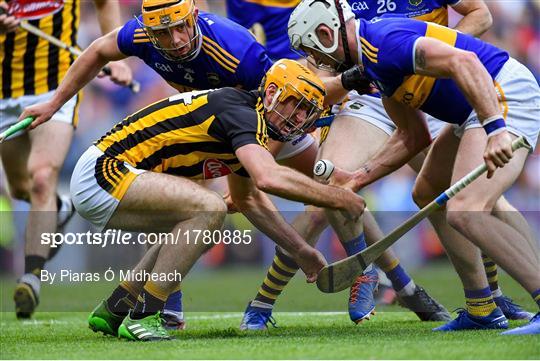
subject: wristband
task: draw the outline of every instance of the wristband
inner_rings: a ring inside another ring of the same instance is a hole
[[[506,125],[505,120],[500,116],[502,115],[496,115],[489,118],[485,119],[482,125],[485,130],[488,137],[491,137],[502,132],[506,129]]]

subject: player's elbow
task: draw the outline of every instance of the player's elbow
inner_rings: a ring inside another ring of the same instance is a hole
[[[481,19],[479,28],[480,27],[479,31],[477,35],[478,36],[482,35],[485,32],[493,25],[493,17],[487,6],[482,11]]]
[[[478,71],[478,67],[482,65],[477,56],[476,53],[468,51],[456,51],[452,56],[450,60],[450,65],[451,73],[455,76],[463,76],[474,73]]]
[[[476,36],[480,36],[490,28],[493,24],[493,18],[491,13],[489,9],[486,4],[482,4],[475,12],[476,13],[475,20],[476,27],[472,31],[472,35]]]
[[[274,193],[278,187],[279,186],[275,179],[269,171],[267,174],[264,174],[260,175],[254,179],[254,182],[257,188],[261,191],[267,193]]]

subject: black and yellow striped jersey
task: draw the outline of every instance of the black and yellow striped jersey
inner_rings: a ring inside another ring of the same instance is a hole
[[[74,60],[74,56],[41,38],[19,28],[14,32],[0,35],[0,59],[1,67],[0,86],[2,90],[1,99],[15,98],[25,95],[38,95],[56,89]],[[65,43],[71,46],[76,46],[77,38],[77,31],[80,20],[80,0],[65,0],[63,8],[55,13],[36,20],[29,21],[29,23],[39,28],[46,33],[58,38]]]
[[[139,169],[182,176],[194,179],[205,179],[216,178],[234,172],[240,175],[248,176],[234,153],[237,149],[248,144],[256,144],[266,147],[268,138],[262,101],[257,91],[249,92],[233,88],[223,88],[218,90],[200,91],[179,94],[155,103],[126,118],[94,144],[107,156],[125,162]]]

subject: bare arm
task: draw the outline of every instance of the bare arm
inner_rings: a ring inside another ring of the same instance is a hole
[[[386,111],[391,119],[397,126],[396,130],[381,148],[381,150],[377,153],[356,172],[357,186],[356,191],[375,181],[393,172],[401,167],[429,145],[431,141],[429,132],[422,112],[407,106],[397,101],[390,98],[383,98],[383,103]]]
[[[326,89],[326,95],[324,101],[324,106],[329,106],[340,103],[347,95],[349,91],[343,88],[341,81],[340,75],[323,70],[316,67],[310,62],[304,59],[304,64],[318,76],[322,80],[325,85]]]
[[[70,99],[100,72],[101,68],[110,61],[119,60],[127,57],[118,50],[117,39],[118,29],[94,41],[71,66],[50,101],[32,106],[25,109],[20,119],[31,116],[35,119],[30,128],[34,128],[40,124],[47,121]]]
[[[109,33],[122,25],[119,2],[116,0],[94,0],[95,8],[96,6],[98,20],[102,34],[104,35]]]
[[[463,33],[470,34],[477,37],[481,35],[491,27],[493,20],[489,9],[483,0],[461,0],[459,3],[452,7],[456,12],[464,16],[455,27],[455,29]]]
[[[454,48],[438,40],[427,38],[420,38],[417,43],[415,53],[415,70],[417,74],[427,75],[439,78],[450,78],[454,80],[468,101],[474,109],[482,125],[492,122],[498,123],[496,131],[489,135],[484,157],[488,169],[487,177],[491,178],[497,167],[503,167],[512,156],[511,138],[504,126],[504,122],[499,105],[498,97],[495,91],[492,78],[475,53]]]
[[[238,209],[261,231],[269,237],[292,256],[302,268],[308,277],[308,281],[315,281],[314,277],[317,273],[325,264],[324,258],[317,251],[307,244],[291,225],[286,222],[266,194],[256,188],[251,179],[234,175],[228,177],[230,194],[233,200]]]
[[[475,53],[457,49],[435,39],[422,37],[417,42],[415,56],[415,73],[422,75],[426,75],[438,78],[450,78],[454,80],[468,101],[477,113],[481,122],[490,117],[500,114],[499,105],[492,78],[478,58]]]
[[[257,188],[264,192],[276,195],[291,200],[311,204],[322,207],[337,209],[350,212],[353,217],[359,216],[362,212],[364,207],[364,201],[350,190],[328,185],[323,185],[304,175],[290,168],[278,165],[271,154],[261,146],[253,144],[248,144],[237,149],[236,154],[238,158],[253,180]]]

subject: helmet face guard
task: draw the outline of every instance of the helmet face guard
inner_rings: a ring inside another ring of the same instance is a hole
[[[270,136],[275,140],[288,141],[304,133],[306,129],[310,128],[319,117],[323,109],[325,90],[323,82],[309,70],[298,62],[288,59],[283,59],[276,62],[268,71],[261,84],[261,93],[265,93],[270,85],[274,85],[276,90],[269,104],[264,106],[267,114],[272,113],[276,115],[275,121],[267,121]]]
[[[315,122],[320,116],[323,110],[315,99],[310,99],[303,94],[291,84],[287,84],[282,88],[278,89],[274,96],[271,104],[265,109],[269,112],[274,112],[280,120],[280,125],[273,124],[272,122],[268,122],[268,127],[273,138],[280,141],[289,141],[303,134],[308,129],[312,127]],[[290,100],[293,104],[287,104]]]
[[[142,22],[136,18],[140,25],[148,36],[152,43],[155,49],[159,51],[166,59],[173,61],[182,62],[191,60],[197,56],[202,46],[201,34],[194,15],[195,6],[193,0],[144,0],[142,8]],[[175,44],[174,32],[186,33],[188,40],[180,44]],[[182,49],[190,49],[182,54]]]

